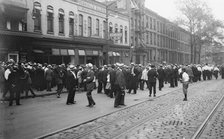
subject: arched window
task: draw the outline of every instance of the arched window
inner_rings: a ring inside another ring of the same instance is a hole
[[[88,20],[88,35],[89,37],[92,36],[92,19],[89,15]]]
[[[83,15],[81,14],[79,14],[79,35],[82,36],[83,36]]]
[[[125,44],[129,43],[128,42],[128,29],[126,25],[125,27]]]
[[[118,24],[115,24],[115,33],[118,33]]]
[[[70,11],[69,14],[69,35],[72,36],[74,35],[74,13]]]
[[[99,36],[99,19],[96,19],[96,35]]]
[[[59,27],[59,34],[64,34],[64,10],[63,9],[59,9],[58,13]]]
[[[54,21],[53,12],[54,14],[53,7],[51,6],[47,6],[47,32],[49,33],[53,33],[53,19]]]
[[[123,27],[124,26],[120,25],[120,33],[122,34],[120,38],[120,43],[123,43]]]
[[[37,32],[41,31],[41,4],[38,2],[34,2],[33,10],[33,14],[34,26],[34,31],[39,31]]]

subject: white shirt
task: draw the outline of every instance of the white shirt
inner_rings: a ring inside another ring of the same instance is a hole
[[[189,81],[189,76],[185,71],[182,75],[182,81],[185,82]]]
[[[4,74],[5,79],[8,80],[8,78],[11,72],[10,69],[7,69]]]
[[[145,69],[142,71],[142,75],[141,79],[144,80],[148,80],[148,76],[147,73],[148,73],[147,69]]]

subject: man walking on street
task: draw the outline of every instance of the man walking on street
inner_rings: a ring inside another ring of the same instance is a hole
[[[183,101],[187,101],[187,91],[189,84],[189,80],[190,80],[189,76],[186,72],[186,70],[184,67],[182,70],[182,80],[181,80],[183,85],[183,89],[184,97]]]
[[[149,97],[151,97],[152,91],[153,88],[153,93],[155,98],[156,96],[156,79],[158,76],[157,72],[154,65],[151,66],[152,69],[148,71],[148,78],[149,92]]]

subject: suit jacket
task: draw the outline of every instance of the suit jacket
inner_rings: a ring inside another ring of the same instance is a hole
[[[122,90],[125,89],[126,84],[124,74],[122,70],[118,70],[117,69],[116,74],[115,84],[119,85],[119,86]]]
[[[110,83],[113,84],[115,83],[116,77],[116,70],[112,69],[114,70],[111,70],[109,74],[110,74]]]
[[[93,82],[95,77],[94,78],[94,74],[93,70],[89,70],[88,72],[87,70],[87,76],[86,80],[87,86],[86,84],[87,90],[93,90],[95,86],[95,83]]]
[[[68,90],[75,87],[77,84],[77,77],[76,79],[71,71],[67,71],[66,85],[66,86]]]
[[[157,70],[158,74],[158,79],[164,79],[165,77],[165,73],[164,69],[160,68]]]
[[[156,82],[156,78],[158,77],[157,71],[154,69],[152,69],[148,71],[148,82]]]

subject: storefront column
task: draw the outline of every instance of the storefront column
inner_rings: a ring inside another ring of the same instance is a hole
[[[77,65],[79,64],[79,56],[78,49],[75,49],[75,53],[74,64]]]

